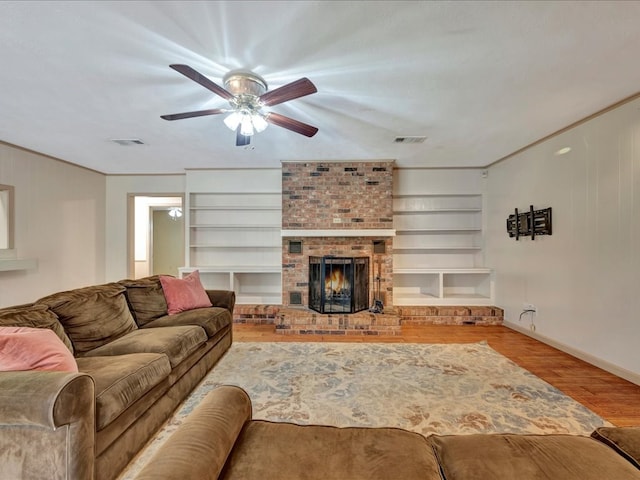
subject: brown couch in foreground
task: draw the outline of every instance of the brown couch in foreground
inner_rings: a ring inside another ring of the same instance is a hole
[[[222,386],[209,393],[201,403],[138,474],[135,480],[180,480],[187,479],[210,480],[288,480],[418,480],[635,480],[640,479],[640,428],[599,428],[591,437],[564,435],[469,435],[424,437],[415,433],[393,428],[340,428],[328,426],[304,426],[251,419],[251,403],[247,394],[238,387]]]
[[[126,280],[53,294],[31,304],[0,309],[0,326],[48,328],[54,331],[75,357],[79,372],[27,371],[0,372],[0,478],[15,480],[27,479],[110,480],[117,476],[215,364],[232,343],[232,315],[236,295],[231,291],[206,291],[213,307],[191,309],[174,315],[167,315],[167,305],[159,278],[155,276],[137,280]]]

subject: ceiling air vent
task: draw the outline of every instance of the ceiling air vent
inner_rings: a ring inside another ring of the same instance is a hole
[[[403,143],[407,144],[412,143],[424,143],[427,138],[426,136],[397,136],[399,137],[395,137],[394,142],[397,143]]]
[[[111,141],[120,145],[123,146],[144,145],[144,142],[139,139],[111,139]]]

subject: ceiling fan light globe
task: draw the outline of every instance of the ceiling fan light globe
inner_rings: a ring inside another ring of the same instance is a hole
[[[251,117],[250,115],[245,115],[241,116],[243,117],[240,124],[240,133],[245,136],[251,136],[254,134],[254,130]]]
[[[228,128],[234,131],[237,129],[241,122],[243,116],[238,112],[234,112],[227,116],[224,120],[224,122]]]
[[[180,208],[176,207],[172,207],[171,209],[170,207],[168,214],[172,219],[176,220],[181,217],[182,217],[182,211]]]
[[[253,115],[252,118],[252,122],[254,130],[259,133],[263,131],[267,128],[268,124],[268,122],[260,115]]]

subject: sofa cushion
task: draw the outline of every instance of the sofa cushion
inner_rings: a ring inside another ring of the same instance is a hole
[[[116,283],[110,283],[102,285],[86,287],[68,291],[56,293],[40,299],[37,303],[48,305],[56,314],[73,344],[76,354],[81,354],[106,344],[138,328],[131,315],[124,295],[125,287]]]
[[[156,319],[167,315],[168,311],[167,304],[159,277],[158,275],[139,279],[131,280],[124,280],[117,282],[126,287],[125,294],[132,314],[136,323],[140,327]]]
[[[638,468],[640,469],[640,427],[599,427],[590,435],[595,439],[602,442],[612,448]]]
[[[45,328],[17,327],[0,327],[0,371],[25,371],[34,370],[55,371],[78,372],[78,368],[72,353],[52,330]]]
[[[171,371],[170,365],[166,355],[154,353],[136,353],[125,355],[102,357],[83,357],[77,358],[78,367],[81,372],[89,374],[94,379],[96,391],[96,429],[100,430],[109,424],[137,400],[154,387],[167,378]]]
[[[181,312],[173,315],[166,315],[155,320],[145,325],[145,328],[184,325],[198,325],[204,328],[209,338],[213,338],[222,329],[231,325],[232,319],[230,312],[226,309],[218,307],[208,307]]]
[[[259,480],[281,478],[313,480],[339,479],[360,480],[382,479],[425,480],[440,480],[437,464],[427,441],[424,437],[416,433],[394,428],[339,427],[311,425],[299,425],[253,420],[244,427],[228,459],[220,479],[229,480]]]
[[[48,308],[48,306],[40,304],[28,304],[18,306],[0,309],[0,326],[10,326],[40,328],[47,328],[53,330],[69,350],[73,353],[73,346],[62,325],[59,321],[55,313]]]
[[[201,283],[198,269],[180,279],[171,276],[161,275],[160,279],[168,307],[168,311],[169,315],[192,309],[213,306],[204,288]]]
[[[464,480],[511,479],[525,480],[556,479],[568,480],[640,479],[640,471],[625,459],[603,444],[589,437],[569,435],[546,435],[474,434],[472,435],[433,436],[428,437],[440,467],[443,480]]]
[[[207,336],[203,328],[196,326],[174,326],[172,327],[148,328],[135,330],[120,338],[83,354],[83,356],[115,356],[134,353],[159,353],[164,354],[168,357],[171,367],[174,368],[207,341]]]

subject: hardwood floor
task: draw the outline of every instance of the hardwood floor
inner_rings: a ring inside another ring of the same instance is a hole
[[[640,426],[640,386],[634,384],[520,333],[503,326],[418,326],[403,327],[401,336],[350,336],[316,335],[285,335],[276,333],[273,325],[234,324],[234,342],[285,341],[334,342],[338,341],[355,342],[441,343],[470,343],[486,340],[491,347],[516,363],[559,389],[613,424],[619,426]]]

